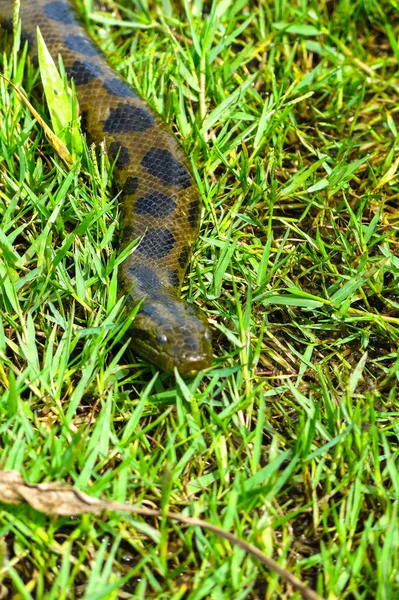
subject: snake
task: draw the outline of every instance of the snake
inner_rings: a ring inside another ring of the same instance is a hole
[[[105,142],[107,153],[114,166],[114,181],[118,191],[121,205],[121,250],[138,239],[134,248],[120,266],[118,274],[118,288],[121,294],[127,294],[127,304],[139,308],[128,331],[133,351],[162,370],[172,374],[176,369],[183,378],[192,377],[212,364],[212,338],[209,325],[203,311],[192,303],[181,299],[181,287],[199,229],[201,210],[200,194],[193,178],[191,166],[177,139],[163,120],[116,71],[109,66],[103,55],[82,25],[76,9],[66,0],[21,0],[19,11],[22,36],[28,43],[28,50],[34,65],[38,65],[36,32],[39,27],[47,48],[54,59],[61,55],[68,81],[73,79],[80,110],[81,124],[90,143]],[[14,5],[13,0],[0,0],[0,22],[5,29],[12,29]]]

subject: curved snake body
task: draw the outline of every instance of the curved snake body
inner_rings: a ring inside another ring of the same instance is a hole
[[[29,40],[29,50],[35,59],[36,49],[36,27],[39,26],[47,46],[54,59],[60,52],[68,77],[74,80],[84,126],[92,142],[105,140],[109,157],[115,161],[115,180],[121,191],[122,213],[122,245],[140,237],[137,248],[122,265],[119,276],[119,285],[122,292],[131,294],[131,301],[142,304],[130,330],[134,350],[141,356],[167,371],[172,372],[176,366],[182,376],[190,376],[210,365],[212,358],[211,337],[205,316],[196,308],[180,299],[181,285],[198,229],[200,214],[200,200],[187,159],[175,138],[161,119],[108,65],[79,22],[73,9],[66,0],[21,0],[20,13],[23,36]],[[12,24],[13,0],[0,0],[0,19],[5,26]]]

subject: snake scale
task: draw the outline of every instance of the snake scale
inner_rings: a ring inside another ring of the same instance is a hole
[[[193,305],[182,300],[180,294],[182,282],[198,230],[201,208],[199,194],[187,159],[174,136],[163,121],[107,63],[80,23],[75,11],[67,0],[21,0],[20,11],[23,37],[28,40],[30,55],[37,61],[36,30],[38,25],[53,59],[61,54],[68,78],[74,80],[84,129],[90,141],[99,142],[104,140],[111,160],[115,161],[115,179],[122,202],[122,247],[136,239],[140,240],[136,248],[122,264],[119,273],[119,287],[122,293],[129,293],[129,301],[141,304],[130,330],[133,348],[136,353],[165,371],[173,372],[175,367],[183,377],[190,377],[211,364],[212,358],[211,334],[204,314]],[[3,26],[12,28],[13,0],[0,0],[0,20]]]

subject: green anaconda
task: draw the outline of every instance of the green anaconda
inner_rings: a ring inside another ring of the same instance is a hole
[[[198,230],[201,208],[199,194],[193,179],[188,161],[174,136],[161,119],[118,74],[110,68],[79,22],[75,12],[67,0],[21,0],[20,11],[23,37],[29,41],[29,53],[36,59],[36,29],[39,25],[47,47],[54,58],[61,54],[67,75],[74,81],[84,127],[90,140],[96,142],[104,140],[111,160],[115,160],[115,177],[122,203],[122,245],[139,238],[138,246],[122,264],[119,275],[119,287],[123,293],[129,292],[131,301],[142,304],[129,332],[135,352],[164,370],[171,372],[176,368],[186,378],[209,366],[212,360],[211,334],[204,314],[194,306],[180,299],[181,284]],[[13,0],[0,0],[0,21],[8,29],[12,23]]]

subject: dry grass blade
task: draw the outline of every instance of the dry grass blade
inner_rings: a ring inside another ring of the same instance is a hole
[[[70,486],[66,486],[60,483],[29,484],[23,480],[21,474],[17,471],[1,471],[0,476],[0,502],[11,504],[27,503],[36,510],[50,515],[65,516],[74,516],[86,513],[100,513],[105,510],[120,511],[147,516],[160,517],[164,516],[189,526],[199,527],[210,531],[219,537],[240,548],[257,559],[265,566],[276,573],[284,580],[300,592],[305,600],[323,600],[319,595],[271,558],[267,556],[255,546],[231,533],[204,520],[168,511],[164,515],[161,510],[152,509],[106,500],[98,500]]]

